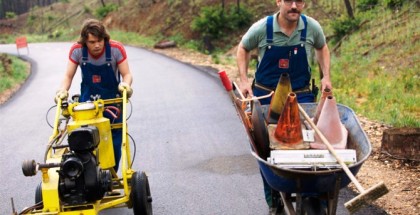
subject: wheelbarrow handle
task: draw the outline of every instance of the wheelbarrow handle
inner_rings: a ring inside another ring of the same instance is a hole
[[[225,71],[219,71],[219,76],[226,90],[230,95],[232,99],[233,100],[237,99],[233,91],[234,90],[233,85],[238,92],[241,98],[242,99],[238,99],[242,102],[248,102],[254,100],[261,99],[265,98],[270,97],[274,94],[274,91],[271,91],[269,94],[257,97],[247,98],[245,98],[240,89],[235,82],[231,82]]]

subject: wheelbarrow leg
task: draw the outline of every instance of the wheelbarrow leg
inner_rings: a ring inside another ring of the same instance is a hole
[[[291,215],[296,215],[296,213],[295,211],[292,203],[293,201],[290,193],[280,192],[280,195],[284,205],[284,209],[286,214]]]
[[[339,194],[341,181],[341,176],[337,176],[335,183],[335,185],[333,191],[328,192],[327,196],[328,200],[327,214],[330,215],[336,215],[336,213],[338,201]]]
[[[273,206],[275,209],[275,214],[278,215],[283,215],[285,214],[284,205],[283,201],[281,197],[280,192],[273,189],[272,190]]]

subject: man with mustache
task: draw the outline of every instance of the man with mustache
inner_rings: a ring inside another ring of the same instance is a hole
[[[261,96],[275,90],[281,74],[288,73],[291,81],[292,89],[297,95],[298,102],[314,102],[316,97],[313,90],[314,86],[310,90],[311,69],[307,60],[312,58],[311,53],[311,49],[315,49],[316,58],[322,71],[323,77],[321,81],[321,90],[333,88],[330,79],[330,54],[322,28],[316,20],[308,16],[301,14],[305,5],[305,0],[276,0],[279,11],[273,15],[262,19],[252,25],[243,37],[238,47],[237,56],[237,62],[240,79],[239,87],[244,96]],[[247,73],[250,59],[250,51],[258,47],[259,55],[257,69],[253,83],[248,81]],[[267,202],[270,208],[274,206],[271,193],[271,189],[263,176],[264,188]],[[261,104],[270,104],[270,98],[260,100]]]
[[[125,49],[121,43],[110,39],[110,36],[104,26],[100,21],[93,19],[87,19],[83,24],[79,39],[77,43],[73,44],[70,50],[66,73],[60,87],[55,96],[56,103],[59,97],[62,100],[66,100],[68,96],[68,91],[71,85],[78,66],[80,66],[82,78],[81,87],[81,94],[78,102],[83,102],[94,99],[98,95],[103,99],[110,99],[120,97],[123,90],[127,89],[127,96],[131,97],[133,91],[131,87],[132,77],[129,67]],[[122,133],[122,129],[112,129],[112,135],[114,148],[115,170],[117,173],[121,153]],[[120,123],[122,114],[116,118],[110,114],[104,111],[104,116],[109,118],[111,123]]]

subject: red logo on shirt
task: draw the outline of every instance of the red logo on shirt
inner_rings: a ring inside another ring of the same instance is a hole
[[[101,83],[101,76],[97,75],[93,75],[92,78],[92,82],[95,83]]]
[[[279,62],[279,68],[286,69],[290,68],[289,67],[289,59],[280,59]]]

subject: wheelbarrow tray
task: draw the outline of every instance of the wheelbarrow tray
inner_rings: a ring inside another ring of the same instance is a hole
[[[261,171],[268,184],[274,189],[280,192],[289,193],[319,193],[336,192],[338,187],[340,189],[347,186],[351,181],[346,174],[341,168],[333,169],[319,169],[315,171],[308,169],[293,169],[275,166],[262,158],[255,152],[255,144],[250,131],[245,125],[249,137],[252,151],[252,154],[257,160]],[[355,175],[357,174],[363,163],[367,159],[371,153],[372,148],[366,134],[363,130],[353,110],[346,106],[339,104],[337,104],[340,120],[348,131],[347,149],[356,149],[357,162],[349,166],[350,171]],[[302,103],[301,105],[308,115],[311,117],[315,114],[317,103]],[[263,105],[262,110],[267,109],[269,105]],[[244,120],[243,114],[240,119]],[[301,120],[304,120],[302,116]]]

